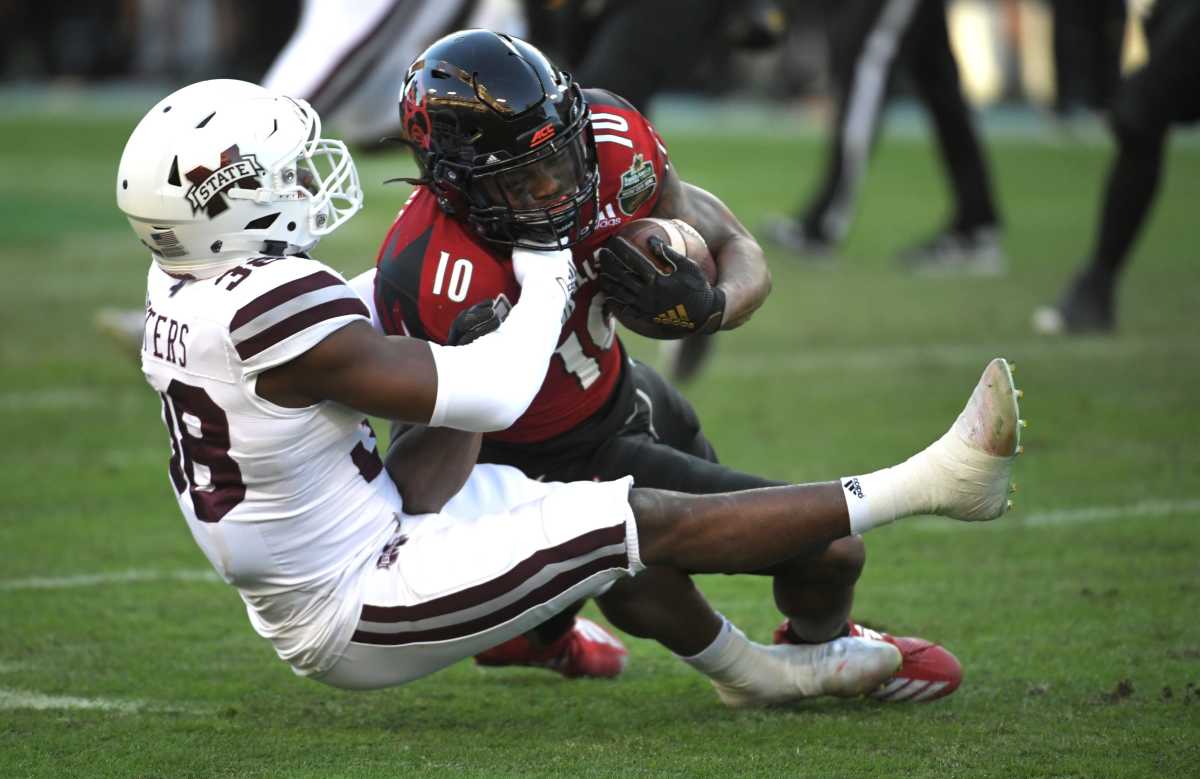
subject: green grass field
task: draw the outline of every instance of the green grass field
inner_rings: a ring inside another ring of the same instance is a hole
[[[773,252],[774,294],[752,323],[721,338],[715,362],[688,391],[725,462],[770,476],[799,480],[829,478],[891,464],[937,437],[953,419],[989,356],[1016,360],[1029,421],[1016,512],[986,527],[917,518],[871,534],[855,614],[874,624],[944,642],[963,661],[967,677],[958,693],[938,703],[908,707],[825,700],[785,710],[737,712],[722,708],[704,681],[656,645],[631,639],[631,666],[618,682],[568,681],[537,670],[481,671],[468,662],[403,689],[350,694],[297,678],[251,630],[236,592],[211,577],[175,506],[165,473],[168,448],[158,403],[133,362],[92,329],[96,308],[141,304],[147,260],[114,204],[114,168],[135,117],[78,114],[0,119],[0,322],[0,776],[291,777],[571,775],[806,776],[1195,776],[1200,754],[1200,434],[1200,265],[1197,261],[1200,148],[1191,142],[1173,147],[1162,197],[1122,289],[1120,335],[1067,341],[1038,339],[1027,328],[1032,307],[1053,297],[1088,245],[1108,148],[995,137],[989,147],[1007,224],[1011,273],[1001,280],[913,279],[894,269],[889,254],[936,227],[946,203],[937,163],[925,141],[887,138],[877,154],[843,261],[810,269]],[[772,133],[751,142],[665,129],[682,176],[720,194],[748,224],[797,200],[814,178],[820,142]],[[359,166],[369,190],[366,211],[320,248],[319,256],[349,274],[366,267],[406,190],[378,184],[403,166],[399,156],[363,157]],[[764,579],[708,577],[700,583],[717,606],[760,641],[778,622]],[[656,360],[655,344],[634,340],[634,352]]]

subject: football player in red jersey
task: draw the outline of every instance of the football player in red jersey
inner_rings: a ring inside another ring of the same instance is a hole
[[[420,436],[460,437],[466,450],[479,446],[479,461],[514,465],[531,477],[553,481],[593,480],[633,474],[637,484],[693,493],[729,492],[778,484],[719,465],[690,404],[650,368],[627,356],[615,331],[611,307],[626,307],[625,322],[640,322],[639,331],[672,337],[738,327],[763,303],[771,284],[761,248],[720,199],[682,180],[670,162],[664,143],[645,117],[620,97],[598,89],[582,89],[526,42],[484,30],[469,30],[440,39],[412,63],[401,92],[401,124],[421,170],[415,189],[382,243],[375,280],[375,303],[385,332],[453,343],[496,325],[520,293],[509,260],[513,248],[571,247],[579,280],[543,385],[526,412],[509,429],[483,436],[428,430],[411,430],[395,444],[420,450]],[[822,642],[847,634],[853,589],[865,561],[862,539],[850,535],[761,573],[773,575],[776,604],[789,620],[787,635],[792,641]],[[700,657],[729,627],[684,576],[672,571],[653,571],[614,586],[598,603],[613,624],[632,635],[655,638],[684,658]],[[569,675],[613,676],[623,667],[624,651],[604,642],[582,647],[584,631],[575,622],[574,609],[477,658],[482,665],[546,665]],[[657,249],[679,269],[664,276],[631,245],[611,238],[625,222],[648,216],[681,219],[700,231],[717,261],[718,282],[710,286],[694,265],[659,243]],[[685,327],[656,325],[654,315],[671,309],[688,313]]]

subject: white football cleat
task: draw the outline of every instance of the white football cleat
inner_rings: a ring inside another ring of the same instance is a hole
[[[821,644],[803,645],[786,644],[771,646],[754,645],[761,671],[774,681],[769,685],[749,683],[742,685],[711,681],[719,697],[728,706],[740,708],[778,704],[824,695],[849,698],[862,696],[875,690],[898,671],[902,662],[902,655],[897,647],[885,641],[859,637],[845,637]]]
[[[966,521],[984,521],[999,518],[1011,505],[1009,499],[1013,464],[1020,451],[1020,431],[1025,422],[1019,418],[1018,391],[1014,385],[1010,365],[1004,358],[996,358],[986,367],[967,404],[949,431],[938,440],[913,458],[914,465],[921,469],[931,513]]]
[[[963,676],[961,664],[953,654],[938,644],[916,637],[897,637],[849,621],[849,636],[884,641],[895,646],[902,653],[902,664],[895,674],[885,679],[881,685],[869,692],[870,697],[887,702],[909,701],[914,702],[931,701],[953,693],[961,683]],[[790,621],[786,619],[774,632],[772,643],[802,645],[790,630]]]

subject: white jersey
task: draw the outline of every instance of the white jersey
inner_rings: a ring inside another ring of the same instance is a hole
[[[179,281],[150,264],[142,364],[146,379],[162,398],[163,418],[171,440],[169,478],[193,536],[218,573],[240,591],[255,630],[273,643],[279,656],[303,674],[324,673],[347,645],[358,619],[357,582],[390,537],[402,502],[384,469],[370,427],[361,413],[329,401],[298,409],[280,407],[255,395],[256,378],[263,370],[291,361],[349,322],[370,320],[367,308],[339,274],[317,261],[296,257],[253,258],[214,279]]]

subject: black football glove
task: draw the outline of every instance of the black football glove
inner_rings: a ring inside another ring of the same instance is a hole
[[[600,283],[609,300],[609,305],[623,325],[642,335],[658,339],[678,339],[698,333],[712,333],[720,328],[725,306],[725,295],[721,290],[709,284],[699,267],[685,256],[675,251],[658,238],[651,238],[648,243],[655,255],[673,270],[664,272],[624,238],[614,237],[599,250]]]
[[[488,299],[474,305],[462,311],[452,322],[447,337],[447,346],[464,346],[498,329],[503,320],[503,316],[498,310],[495,299]]]

